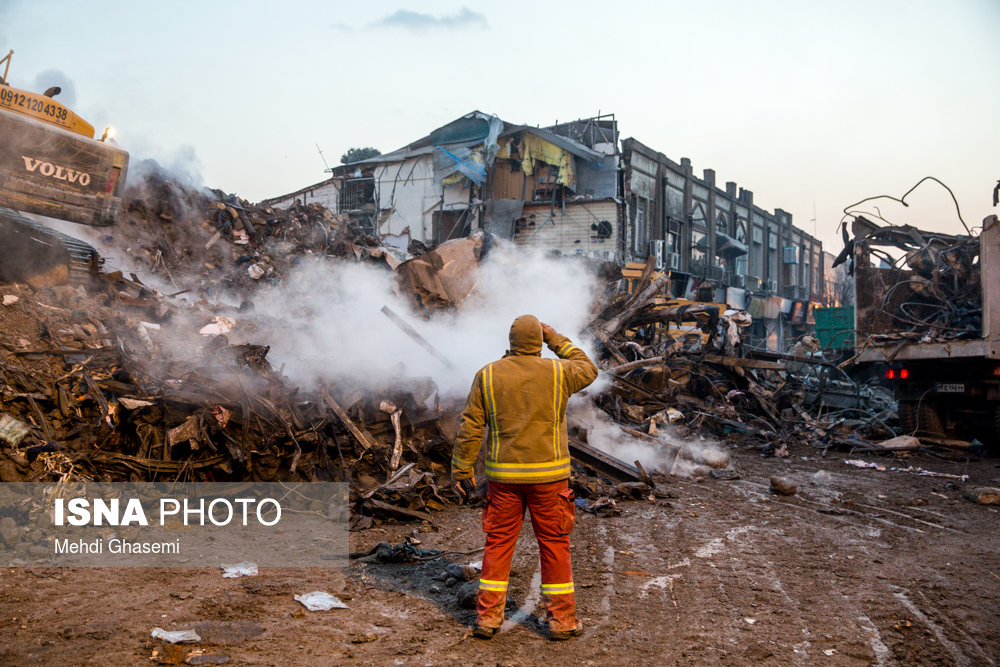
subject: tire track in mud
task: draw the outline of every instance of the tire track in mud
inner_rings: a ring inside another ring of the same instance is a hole
[[[745,657],[756,662],[773,655],[785,664],[806,664],[837,655],[839,664],[890,664],[889,651],[873,622],[857,609],[846,595],[839,599],[828,590],[831,569],[837,573],[834,585],[852,576],[863,560],[838,554],[845,547],[861,547],[882,535],[882,529],[865,522],[824,515],[788,502],[778,501],[755,490],[767,487],[751,484],[750,489],[733,486],[728,487],[746,509],[739,516],[752,524],[728,529],[724,537],[713,537],[713,532],[702,532],[703,546],[694,553],[709,560],[707,564],[718,576],[720,594],[726,597],[729,604],[741,607],[746,615],[742,620],[752,626],[751,635],[761,635],[763,643],[749,648]],[[788,506],[808,512],[819,529],[801,532],[799,512],[790,513],[783,510]],[[694,485],[686,485],[697,497],[718,496],[717,492]],[[730,517],[716,515],[713,522],[722,530],[732,525]],[[849,527],[853,536],[844,535],[842,527]],[[733,622],[738,626],[741,619],[737,616]]]
[[[990,639],[979,634],[979,641],[963,629],[961,619],[973,618],[978,610],[963,601],[962,593],[951,590],[941,599],[956,607],[954,619],[928,601],[922,590],[955,589],[955,581],[947,580],[939,568],[945,559],[961,559],[966,545],[975,543],[974,534],[969,532],[961,514],[948,514],[917,506],[907,506],[901,511],[850,499],[859,495],[872,495],[870,486],[859,489],[846,485],[838,504],[848,510],[830,514],[813,509],[839,506],[807,498],[780,499],[767,495],[767,485],[742,480],[728,487],[747,501],[772,505],[773,509],[762,520],[775,526],[807,517],[815,530],[795,533],[797,545],[788,548],[806,555],[805,576],[788,577],[787,594],[799,603],[797,608],[811,611],[817,627],[827,626],[826,634],[847,645],[837,651],[858,664],[884,665],[937,663],[963,665],[997,665],[990,653]],[[912,563],[898,569],[894,564],[914,550],[941,558],[941,563]],[[917,605],[898,584],[906,584],[915,577],[914,566],[930,581],[914,582],[917,594],[925,597],[926,604]],[[776,552],[764,559],[788,569],[788,554]],[[825,549],[834,557],[828,568],[817,567],[814,560]],[[703,497],[712,490],[689,483],[684,489]],[[833,604],[831,594],[841,587],[839,604]],[[810,576],[820,578],[815,587],[806,584]],[[851,528],[851,535],[844,535],[843,527]],[[795,528],[790,525],[787,532],[791,536]],[[930,539],[934,549],[925,547]],[[824,611],[818,617],[813,609]],[[784,535],[777,540],[788,543]]]

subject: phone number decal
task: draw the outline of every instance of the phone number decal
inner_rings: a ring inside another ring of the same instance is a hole
[[[5,87],[0,87],[0,105],[13,108],[14,107],[20,108],[35,114],[47,116],[59,122],[65,122],[69,111],[57,104],[47,103],[41,100],[33,98]]]

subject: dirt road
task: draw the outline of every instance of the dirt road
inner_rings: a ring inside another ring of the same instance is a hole
[[[859,469],[845,465],[841,456],[763,460],[752,450],[733,453],[740,480],[663,481],[671,499],[623,503],[623,516],[609,519],[579,514],[572,547],[578,600],[586,636],[564,643],[547,642],[536,615],[539,590],[537,552],[527,523],[514,562],[508,620],[500,634],[488,643],[466,636],[474,613],[457,607],[455,590],[434,577],[444,569],[441,560],[411,566],[359,563],[346,570],[264,570],[256,578],[222,579],[219,570],[61,569],[4,570],[0,588],[0,664],[146,664],[159,642],[148,637],[152,628],[197,628],[204,641],[180,651],[180,658],[194,649],[231,658],[231,664],[593,665],[993,665],[1000,661],[1000,511],[961,499],[962,482],[905,472]],[[436,517],[437,532],[419,533],[423,547],[463,551],[481,546],[478,509],[451,508]],[[967,485],[998,485],[997,458],[963,464],[916,456],[904,462],[881,459],[883,465],[971,475]],[[305,613],[291,595],[323,589],[344,596],[351,609]],[[365,549],[380,541],[397,542],[412,532],[412,526],[389,526],[352,535],[352,549]],[[800,491],[789,498],[767,493],[770,475],[787,475]]]

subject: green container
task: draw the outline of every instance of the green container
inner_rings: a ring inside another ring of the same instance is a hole
[[[816,335],[823,349],[838,350],[855,348],[854,323],[854,306],[842,306],[842,307],[820,308],[813,308]]]

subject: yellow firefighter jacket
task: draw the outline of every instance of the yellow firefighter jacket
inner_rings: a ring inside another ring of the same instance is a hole
[[[458,480],[473,477],[473,466],[487,431],[486,475],[489,480],[519,484],[545,483],[566,479],[570,476],[570,459],[565,418],[566,405],[570,396],[592,383],[598,374],[597,368],[584,352],[573,345],[567,337],[557,334],[549,338],[548,346],[560,359],[541,358],[542,336],[540,323],[534,316],[526,315],[515,319],[510,332],[510,349],[505,357],[484,367],[477,372],[461,420],[460,429],[455,441],[452,462],[453,479]]]

